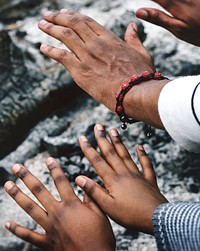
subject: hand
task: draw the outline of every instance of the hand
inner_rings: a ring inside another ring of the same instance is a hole
[[[199,21],[200,17],[200,0],[190,0],[192,1],[185,0],[179,1],[181,0],[172,0],[168,1],[164,0],[155,0],[153,1],[159,4],[173,16],[171,16],[160,10],[152,8],[141,8],[137,10],[136,15],[137,17],[162,27],[170,31],[176,36],[181,39],[185,41],[195,45],[200,46],[200,33],[199,35],[200,23]]]
[[[29,172],[26,168],[21,165],[17,164],[13,166],[13,172],[20,178],[42,205],[44,209],[23,193],[13,182],[9,181],[5,183],[4,187],[6,191],[16,202],[27,213],[45,230],[45,234],[39,234],[33,231],[23,227],[14,222],[10,221],[6,223],[6,228],[18,237],[35,245],[45,250],[52,251],[81,251],[101,250],[106,251],[115,250],[115,240],[111,226],[108,220],[96,204],[86,195],[83,202],[77,197],[74,191],[59,165],[53,158],[48,158],[46,163],[59,193],[61,201],[57,201],[41,182]]]
[[[99,147],[104,157],[104,159],[98,154],[96,150],[92,148],[90,144],[84,136],[81,136],[79,140],[83,152],[103,181],[107,191],[106,193],[96,182],[84,176],[78,176],[75,181],[77,185],[81,187],[101,208],[106,213],[115,221],[126,228],[130,228],[152,234],[153,233],[152,218],[154,212],[157,206],[167,202],[166,198],[161,194],[157,185],[155,174],[151,163],[142,146],[137,147],[137,153],[143,172],[141,173],[136,165],[131,158],[127,150],[123,144],[119,135],[116,129],[112,129],[108,132],[112,143],[111,143],[106,139],[104,130],[102,125],[95,125],[95,136]]]

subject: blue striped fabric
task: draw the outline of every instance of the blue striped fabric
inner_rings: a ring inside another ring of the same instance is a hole
[[[168,203],[160,205],[155,211],[153,217],[153,222],[154,234],[156,239],[157,245],[159,251],[200,251],[200,202],[177,202],[175,203]]]

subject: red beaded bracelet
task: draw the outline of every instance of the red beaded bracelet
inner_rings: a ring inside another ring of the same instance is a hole
[[[132,118],[129,118],[125,113],[123,105],[123,101],[126,93],[134,86],[142,82],[147,81],[152,79],[156,80],[160,80],[167,79],[167,78],[162,76],[160,72],[157,72],[151,73],[147,71],[144,71],[141,76],[135,75],[134,75],[130,78],[130,82],[124,82],[121,87],[121,91],[117,94],[116,95],[116,108],[115,110],[119,117],[122,123],[121,127],[124,131],[127,127],[127,123],[131,124],[137,122],[139,122]]]

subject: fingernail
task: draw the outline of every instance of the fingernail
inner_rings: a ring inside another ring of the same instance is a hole
[[[7,229],[9,229],[11,225],[10,222],[6,222],[5,227]]]
[[[77,176],[76,181],[79,187],[83,188],[84,187],[86,183],[86,179],[85,179],[82,177],[78,177]]]
[[[113,129],[110,131],[112,136],[114,137],[118,136],[118,133],[116,129]]]
[[[44,13],[44,16],[48,16],[54,13],[52,11],[48,11]]]
[[[18,164],[15,164],[12,168],[12,170],[15,172],[13,173],[17,173],[21,168],[22,167]]]
[[[146,19],[148,18],[148,12],[145,10],[140,10],[140,14],[141,18]]]
[[[144,151],[144,147],[141,145],[139,145],[138,148],[140,151]]]
[[[4,187],[6,190],[10,190],[14,185],[15,184],[11,181],[7,181],[4,185]]]
[[[64,13],[68,12],[68,9],[62,9],[61,8],[60,13]]]
[[[50,157],[46,159],[46,163],[47,165],[51,165],[54,161],[55,160],[51,157]]]
[[[81,136],[80,137],[81,141],[86,142],[88,141],[86,137],[83,135]]]
[[[101,130],[100,131],[104,130],[104,127],[100,124],[96,124],[96,126],[97,130]]]
[[[44,49],[48,47],[49,46],[45,44],[41,44],[40,49]]]
[[[42,25],[42,26],[47,24],[48,22],[46,20],[42,20],[38,23],[41,25]]]

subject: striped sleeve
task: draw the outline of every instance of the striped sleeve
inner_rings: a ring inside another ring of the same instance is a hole
[[[156,209],[153,216],[153,227],[158,249],[160,251],[200,251],[200,202],[178,202],[176,203],[171,203],[163,204]]]
[[[184,148],[189,151],[196,152],[200,152],[200,75],[198,76],[191,76],[179,78],[168,83],[162,90],[159,98],[158,105],[159,114],[162,122],[165,128],[170,135],[178,144]]]

